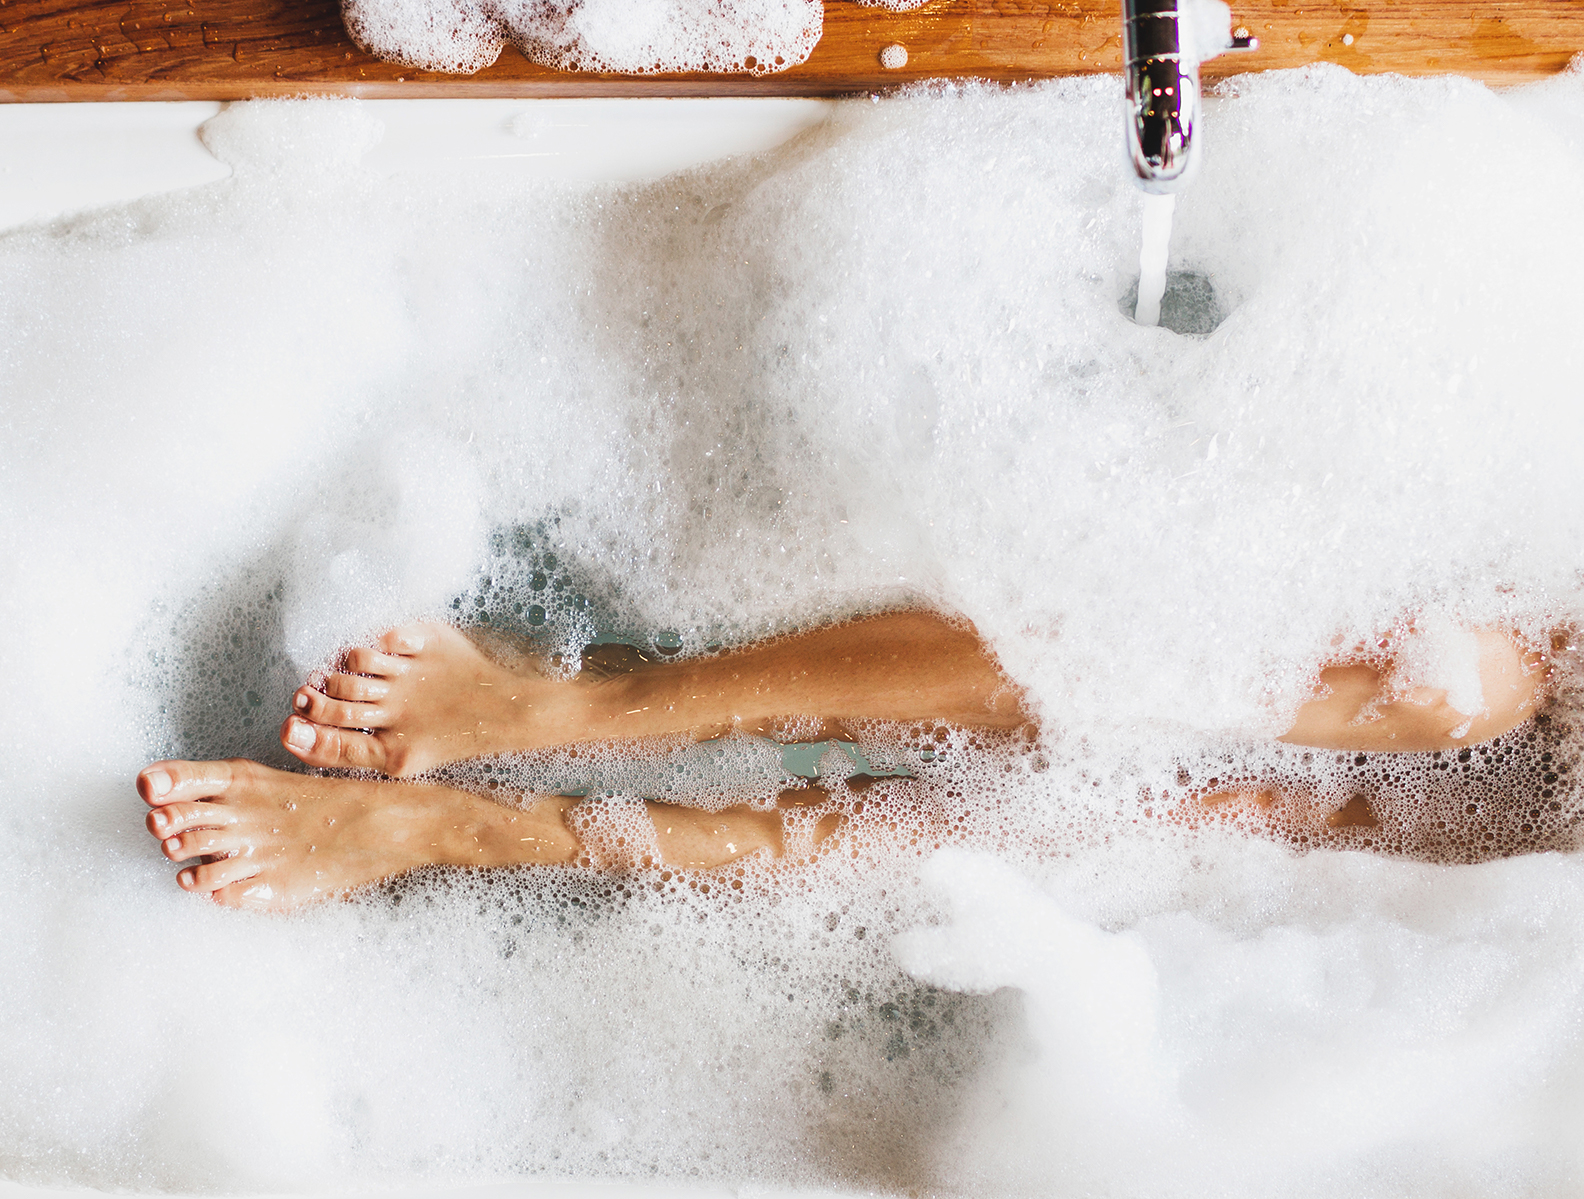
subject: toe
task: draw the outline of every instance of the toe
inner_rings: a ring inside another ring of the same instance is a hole
[[[383,634],[377,641],[378,648],[389,654],[408,656],[420,653],[426,645],[433,641],[438,631],[438,627],[430,624],[416,623],[394,628]]]
[[[191,762],[175,760],[167,760],[151,764],[139,773],[136,784],[140,797],[152,807],[167,805],[174,801],[213,798],[223,795],[236,782],[238,762],[232,761]]]
[[[219,829],[202,829],[168,837],[160,843],[162,850],[171,861],[184,861],[194,857],[209,855],[228,855],[242,848],[240,841],[233,830]]]
[[[375,703],[351,702],[332,698],[314,687],[304,686],[295,693],[292,706],[297,715],[318,724],[348,729],[383,728],[389,721],[388,713]]]
[[[155,764],[144,769],[137,777],[136,785],[141,798],[151,805],[163,802],[173,789],[174,779],[171,771],[162,764]]]
[[[333,699],[358,703],[368,703],[383,700],[389,694],[390,684],[383,679],[364,677],[360,674],[334,673],[327,678],[321,690]]]
[[[233,826],[239,818],[231,806],[205,802],[179,802],[164,805],[151,810],[146,818],[146,826],[151,834],[162,839],[196,828],[219,828]]]
[[[283,726],[281,736],[283,747],[312,767],[385,771],[386,756],[383,744],[373,735],[353,730],[320,725],[296,716],[290,716]]]
[[[384,653],[365,647],[355,647],[348,651],[345,660],[347,672],[352,674],[388,678],[398,677],[408,669],[408,663],[405,658]]]
[[[223,906],[242,909],[269,911],[287,911],[292,905],[264,877],[254,876],[221,887],[211,893],[211,899]]]
[[[230,884],[252,878],[259,872],[259,864],[248,858],[235,857],[185,868],[177,874],[178,885],[189,892],[210,894]]]

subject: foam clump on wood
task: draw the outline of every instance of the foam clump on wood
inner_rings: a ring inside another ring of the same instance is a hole
[[[514,44],[531,61],[562,70],[630,74],[689,72],[771,74],[804,62],[823,33],[823,0],[508,0],[498,3],[476,0],[343,0],[343,17],[349,33],[360,46],[382,58],[427,70],[471,74],[492,64],[507,43]],[[898,10],[916,7],[924,0],[862,0]]]
[[[706,72],[767,74],[805,61],[822,32],[823,4],[818,0],[594,0],[584,3],[527,3],[481,4],[468,0],[343,0],[343,16],[350,34],[365,49],[381,57],[428,70],[471,74],[493,63],[507,43],[515,44],[529,60],[562,70],[617,73]]]

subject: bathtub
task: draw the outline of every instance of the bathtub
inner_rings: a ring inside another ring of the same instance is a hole
[[[813,426],[777,425],[774,412],[717,401],[716,392],[634,388],[584,427],[570,419],[556,433],[591,454],[615,427],[632,462],[605,461],[612,490],[643,467],[641,495],[615,492],[632,533],[612,561],[640,562],[667,468],[737,506],[712,525],[698,517],[713,552],[703,566],[681,559],[724,596],[737,575],[707,574],[719,560],[757,573],[749,590],[781,597],[786,554],[826,566],[797,534],[816,526],[849,585],[879,603],[938,587],[994,641],[1023,677],[1079,714],[1120,713],[1121,724],[1150,731],[1152,691],[1126,685],[1142,675],[1193,701],[1172,713],[1209,731],[1266,711],[1251,696],[1265,679],[1300,688],[1304,662],[1326,654],[1333,628],[1322,618],[1365,590],[1387,596],[1357,619],[1391,621],[1410,585],[1393,573],[1414,517],[1420,561],[1449,561],[1465,526],[1499,550],[1506,526],[1534,520],[1556,546],[1574,537],[1568,513],[1584,510],[1559,464],[1576,460],[1584,418],[1544,398],[1565,392],[1578,339],[1556,330],[1577,308],[1570,292],[1548,308],[1530,295],[1526,263],[1584,259],[1562,205],[1548,205],[1545,189],[1580,173],[1576,123],[1563,118],[1584,96],[1576,79],[1509,102],[1471,84],[1358,79],[1339,72],[1240,82],[1242,100],[1211,106],[1203,176],[1179,204],[1176,250],[1212,281],[1226,306],[1225,321],[1190,337],[1134,327],[1118,310],[1136,267],[1136,199],[1115,150],[1120,134],[1114,80],[1088,80],[1053,88],[1049,105],[1032,92],[849,105],[839,136],[816,132],[776,158],[766,177],[729,175],[689,195],[685,181],[665,194],[671,212],[690,206],[685,235],[720,239],[717,266],[745,268],[767,238],[789,266],[757,291],[771,317],[783,300],[809,334],[799,352],[846,354],[833,369],[864,385],[844,387],[840,404],[795,392],[797,372],[783,369],[777,386],[821,408]],[[1550,853],[1462,867],[1402,861],[1352,850],[1371,848],[1367,829],[1344,828],[1341,852],[1292,855],[1284,845],[1229,834],[1182,851],[1142,836],[1114,859],[1103,844],[1112,828],[1095,815],[1100,832],[1042,874],[1039,886],[986,861],[990,854],[899,868],[891,881],[841,878],[870,907],[862,922],[808,894],[793,895],[802,969],[830,951],[869,963],[883,935],[894,934],[905,990],[857,998],[798,1027],[814,1067],[791,1078],[806,1097],[826,1097],[803,1142],[831,1157],[830,1177],[862,1179],[861,1189],[904,1191],[929,1185],[932,1155],[970,1160],[948,1183],[965,1193],[1036,1193],[1071,1158],[1091,1171],[1072,1190],[1171,1193],[1179,1158],[1191,1162],[1200,1193],[1348,1193],[1347,1170],[1331,1171],[1335,1153],[1393,1184],[1380,1194],[1479,1191],[1479,1179],[1517,1177],[1532,1193],[1563,1194],[1581,1161],[1564,1129],[1578,1109],[1577,970],[1584,958],[1584,878],[1576,854]],[[780,145],[813,128],[838,106],[816,101],[369,101],[385,133],[366,160],[378,182],[445,174],[465,201],[466,180],[641,181],[730,154]],[[245,923],[191,902],[173,889],[125,790],[144,729],[129,719],[100,759],[56,755],[94,852],[115,862],[115,900],[169,914],[187,952],[242,945],[258,956],[233,963],[248,1016],[276,1022],[223,1043],[269,1099],[274,1060],[317,1051],[269,1001],[270,974],[312,955],[292,992],[305,1011],[340,1012],[302,981],[334,980],[339,954],[358,935],[361,977],[375,978],[393,1030],[425,1027],[423,1005],[407,1001],[426,982],[380,954],[381,912],[322,909],[304,925]],[[0,226],[25,232],[28,224],[224,178],[228,170],[193,137],[218,105],[62,105],[0,108]],[[1126,769],[1093,768],[1089,742],[1020,755],[1009,764],[966,740],[908,744],[895,765],[1003,795],[1015,806],[1024,787],[1086,813],[1085,796],[1135,807],[1138,827],[1156,818],[1142,788],[1218,779],[1220,743],[1180,763],[1162,738],[1127,743]],[[24,578],[51,578],[51,569],[72,568],[39,620],[62,645],[1,644],[45,689],[55,728],[73,727],[71,688],[47,689],[59,660],[114,663],[124,676],[160,663],[123,660],[152,616],[121,613],[121,623],[79,651],[65,634],[93,625],[97,588],[127,586],[160,600],[142,561],[70,562],[59,537],[28,541]],[[491,1181],[450,1189],[403,1186],[399,1176],[385,1190],[404,1199],[768,1195],[792,1193],[788,1186],[702,1185],[690,1188],[679,1169],[652,1187],[630,1182]],[[222,622],[247,605],[276,615],[296,602],[255,572],[261,553],[240,515],[222,554],[211,546],[219,590],[204,592],[198,616]],[[83,930],[117,905],[78,905],[60,886],[59,909],[30,911],[40,937],[82,935],[80,954],[124,953],[126,994],[180,995],[177,980],[113,937],[103,945]],[[713,349],[719,394],[740,397],[749,350],[773,371],[799,330],[707,319],[686,328],[703,340],[717,324],[741,336]],[[102,1030],[76,1053],[114,1055],[125,1012],[93,1005],[116,1003],[118,957],[87,966],[81,993],[51,979],[53,1000],[79,1004],[83,1029]],[[396,353],[381,337],[404,313],[376,304],[407,262],[382,263],[366,279],[345,259],[374,318],[325,308],[372,348],[334,381],[337,387]],[[162,1059],[149,1100],[129,1065],[118,1111],[148,1111],[167,1101],[214,1133],[223,1088],[199,1089]],[[1187,1120],[1149,1048],[1128,1031],[1160,1018],[1189,1047],[1182,1054],[1212,1114]],[[390,1161],[450,1115],[443,1103],[417,1117],[408,1098],[370,1120]],[[454,997],[470,998],[468,924],[457,893],[434,969]],[[1477,134],[1482,152],[1529,185],[1504,192],[1495,172],[1463,199],[1445,176],[1459,162],[1446,150]],[[291,551],[349,572],[364,568],[333,540],[353,527],[378,543],[383,528],[352,506],[320,541],[303,531]],[[473,1068],[496,1089],[478,1088],[477,1108],[510,1091],[510,1054],[485,1037],[439,1068]],[[960,1043],[989,1045],[983,1060],[959,1061],[927,1038],[907,1039],[910,1016],[925,1025],[942,1008],[986,1035],[964,1034]],[[1534,594],[1574,594],[1562,551],[1502,561]],[[717,450],[747,449],[783,473],[734,494],[711,472]],[[1096,585],[1073,622],[1024,585],[1031,578],[1065,579],[1069,572]],[[579,1095],[578,1134],[595,1150],[619,1141],[621,1112]],[[558,375],[552,345],[515,364],[575,399],[597,353]],[[67,223],[81,233],[79,267],[95,239],[143,252],[123,228],[148,215],[131,207],[122,217]],[[754,1002],[732,1012],[741,1045],[766,1004],[796,1005],[792,988],[754,974]],[[1498,570],[1447,576],[1499,619],[1512,601]],[[207,503],[247,512],[224,469],[189,487],[183,511],[203,512]],[[1170,597],[1209,595],[1205,606],[1164,604],[1150,587],[1104,592],[1120,561],[1136,580],[1177,572]],[[804,198],[818,196],[824,266],[798,276]],[[838,478],[873,477],[876,486],[834,499],[799,486],[812,460]],[[1510,522],[1481,500],[1492,498],[1485,454],[1497,454],[1500,476],[1523,480]],[[401,529],[422,531],[427,506],[445,509],[447,490],[417,476]],[[831,285],[850,257],[886,284],[878,302]],[[295,659],[271,686],[322,658],[328,643],[303,621]],[[933,1073],[993,1082],[929,1106]],[[291,459],[295,444],[264,423],[234,436]],[[269,722],[250,723],[246,745],[205,743],[206,754],[272,749]],[[1073,1077],[1046,1077],[1030,1064],[1049,1048],[1080,1061]],[[1044,196],[1017,185],[1041,167],[1064,224],[1042,223]],[[1161,629],[1160,646],[1104,635],[1110,622]],[[600,279],[601,300],[618,313],[630,280],[615,269]],[[862,887],[892,886],[920,901],[906,918]],[[1294,750],[1264,747],[1259,761],[1276,771],[1311,767]],[[250,269],[245,257],[201,278],[222,308],[230,273]],[[196,373],[216,355],[203,339],[172,338]],[[58,1144],[72,1146],[74,1107],[51,1104]],[[484,1002],[448,1008],[470,1034],[492,1009]],[[428,1082],[432,1061],[395,1056],[385,1067]],[[921,232],[935,202],[961,213],[961,225]],[[818,1067],[829,1058],[856,1066],[851,1094]],[[1285,134],[1316,110],[1320,150]],[[1455,301],[1489,283],[1493,312],[1472,313]],[[509,990],[522,958],[492,960],[492,982]],[[247,312],[216,314],[247,354]],[[136,307],[135,253],[124,276],[93,285],[117,288]],[[85,1193],[0,1184],[0,1199]],[[799,573],[792,620],[822,598]],[[626,953],[664,942],[595,929]],[[717,944],[705,964],[728,983],[736,960]],[[360,1100],[386,1099],[378,1069],[358,1078]],[[63,334],[64,353],[104,354],[108,379],[119,359]],[[1040,457],[1077,427],[1085,452]],[[615,262],[644,223],[612,226]],[[138,414],[105,406],[129,440],[139,435]],[[584,1047],[599,1067],[603,1038],[619,1045],[620,1020]],[[1009,212],[977,208],[979,183],[1007,201]],[[47,836],[32,870],[68,860]],[[282,373],[281,404],[316,380]],[[311,1126],[281,1133],[280,1145],[317,1145]],[[1500,245],[1507,256],[1474,254],[1520,211]],[[886,1107],[897,1078],[925,1097]],[[1329,785],[1348,786],[1350,762],[1325,763]],[[643,422],[651,408],[681,417],[657,433]],[[103,1190],[150,1189],[140,1178],[100,1179]],[[1326,320],[1336,336],[1296,335],[1306,319]],[[466,341],[444,310],[426,313],[447,336]],[[626,1100],[647,1103],[643,1081],[621,1078]],[[974,480],[1003,476],[1017,485],[1010,498]],[[116,477],[157,516],[161,498]],[[182,711],[167,721],[203,729],[204,711]],[[782,1096],[757,1093],[759,1119],[775,1113]],[[896,163],[923,186],[889,188]],[[756,226],[741,210],[761,200],[771,212]],[[678,1050],[666,1064],[691,1070],[701,1058]],[[245,713],[251,682],[224,692]],[[1096,985],[1067,987],[1070,960]],[[1406,495],[1396,527],[1375,518]],[[1399,404],[1402,418],[1387,428],[1378,405]],[[687,253],[657,259],[686,277]],[[1001,271],[980,272],[976,255],[999,256]],[[509,940],[504,916],[479,936]],[[457,454],[473,443],[469,425],[454,432]],[[111,536],[94,526],[104,558],[115,557]],[[358,1046],[354,1027],[324,1043]],[[254,1193],[286,1193],[289,1183],[252,1185]],[[401,937],[428,935],[417,922],[401,922]],[[118,1126],[99,1126],[99,1143],[113,1145]],[[1470,246],[1469,256],[1439,253],[1439,244]],[[318,346],[316,370],[340,367]],[[1392,781],[1369,775],[1369,786],[1389,793]],[[645,1002],[647,987],[626,993],[625,1003]],[[70,469],[69,435],[56,460]],[[182,1143],[160,1151],[182,1164]],[[1353,557],[1338,559],[1333,545],[1349,545]]]

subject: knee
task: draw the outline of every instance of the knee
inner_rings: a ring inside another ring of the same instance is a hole
[[[1386,676],[1387,689],[1379,708],[1384,722],[1397,731],[1401,749],[1444,750],[1479,744],[1506,733],[1533,715],[1544,696],[1547,673],[1544,655],[1532,650],[1516,632],[1503,629],[1479,629],[1459,634],[1460,645],[1451,652],[1463,662],[1443,675],[1434,666],[1425,671],[1425,664],[1394,661]]]
[[[1545,657],[1509,630],[1488,629],[1462,633],[1454,652],[1464,665],[1448,670],[1421,660],[1425,646],[1412,647],[1382,668],[1360,664],[1331,666],[1321,672],[1322,695],[1306,704],[1283,740],[1322,748],[1386,752],[1444,750],[1474,745],[1505,733],[1532,716],[1544,699],[1547,676]]]
[[[1524,643],[1517,633],[1501,630],[1482,630],[1476,634],[1479,650],[1480,678],[1485,712],[1477,717],[1468,735],[1456,743],[1468,744],[1500,735],[1532,716],[1544,700],[1549,673],[1544,654]]]

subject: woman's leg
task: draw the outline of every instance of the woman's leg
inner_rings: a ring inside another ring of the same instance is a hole
[[[413,769],[449,759],[561,740],[711,731],[736,723],[760,730],[776,716],[803,713],[834,722],[859,719],[934,720],[1013,729],[1026,722],[1020,699],[972,631],[925,613],[899,613],[782,639],[713,658],[661,664],[595,682],[565,684],[507,671],[485,658],[459,632],[442,626],[419,626],[388,635],[383,651],[354,651],[355,674],[333,675],[325,690],[368,688],[360,699],[310,701],[340,704],[348,725],[314,724],[315,733],[371,755],[347,764]],[[493,866],[569,863],[589,856],[568,824],[573,801],[550,797],[523,811],[447,787],[304,776],[233,761],[155,763],[139,775],[138,790],[151,808],[147,824],[171,859],[218,858],[181,871],[180,885],[237,906],[292,907],[429,864]],[[1283,740],[1331,749],[1423,750],[1471,745],[1510,729],[1533,712],[1544,681],[1543,663],[1507,633],[1476,635],[1484,711],[1471,716],[1452,707],[1445,692],[1422,688],[1394,694],[1391,666],[1331,666],[1320,676],[1327,692],[1306,705]],[[780,855],[785,824],[780,813],[737,808],[715,814],[649,803],[650,856],[681,868],[710,869],[762,848]],[[1206,796],[1212,805],[1242,797],[1266,804],[1278,797],[1257,789]],[[832,831],[822,820],[810,845]]]
[[[837,728],[847,721],[936,719],[963,725],[1012,729],[1029,721],[1021,695],[971,628],[928,612],[908,610],[821,628],[706,658],[648,664],[609,676],[564,682],[500,666],[449,625],[413,625],[385,634],[378,649],[356,648],[347,655],[346,670],[298,691],[281,737],[288,750],[312,766],[375,770],[398,778],[466,758],[557,744],[686,732],[703,737],[734,727],[766,733],[779,717],[812,717]],[[1487,629],[1476,634],[1484,710],[1470,715],[1452,707],[1444,690],[1393,687],[1391,663],[1334,665],[1320,672],[1321,693],[1303,707],[1282,740],[1322,748],[1371,751],[1420,751],[1474,744],[1498,735],[1534,714],[1546,680],[1541,656],[1526,650],[1514,634]]]
[[[1460,695],[1461,711],[1443,689],[1414,685],[1398,660],[1337,665],[1322,669],[1320,694],[1301,709],[1292,728],[1280,739],[1297,745],[1349,752],[1422,752],[1473,747],[1511,730],[1532,716],[1542,701],[1548,672],[1543,654],[1530,650],[1516,634],[1487,629],[1471,634],[1470,658],[1477,656],[1479,696]],[[1231,784],[1211,778],[1209,790],[1195,797],[1209,811],[1301,844],[1321,844],[1329,833],[1352,828],[1375,829],[1382,822],[1366,789],[1324,802],[1301,783],[1282,789],[1250,776]]]
[[[1012,729],[1029,721],[1020,696],[971,627],[928,612],[904,611],[828,626],[709,657],[640,665],[639,669],[565,682],[500,666],[453,627],[429,624],[408,626],[384,634],[377,648],[350,650],[343,670],[298,691],[281,735],[286,748],[311,766],[375,770],[398,778],[476,756],[576,742],[687,733],[704,738],[734,728],[767,733],[783,717],[813,718],[838,729],[846,721],[939,719],[958,724]]]
[[[613,860],[582,844],[573,827],[590,825],[575,800],[550,796],[522,810],[449,787],[376,780],[316,777],[278,771],[246,760],[208,762],[162,761],[142,770],[136,784],[150,810],[145,825],[171,861],[206,859],[180,870],[177,884],[228,906],[287,911],[428,865],[487,867],[575,864],[612,865],[642,863],[710,870],[762,849],[779,858],[784,851],[782,813],[737,807],[714,813],[654,803],[644,805],[647,824]],[[807,830],[801,848],[810,853],[835,827],[816,810],[797,813],[818,822]],[[798,808],[823,794],[807,790],[789,793],[787,807]]]

